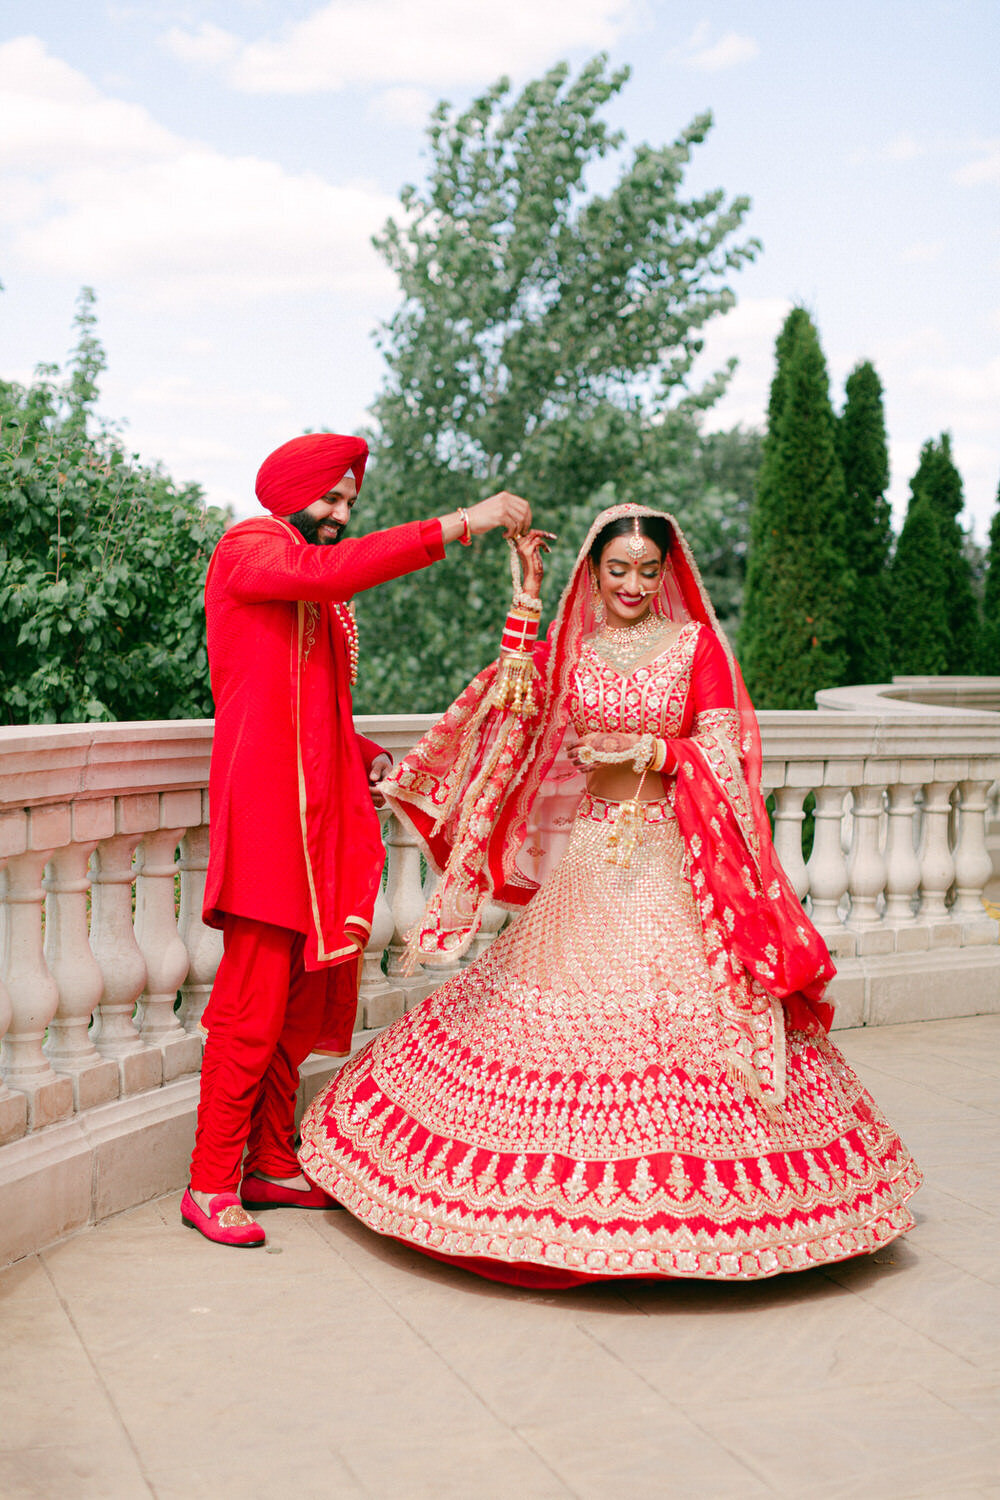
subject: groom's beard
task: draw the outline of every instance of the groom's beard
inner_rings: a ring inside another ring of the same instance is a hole
[[[298,530],[307,543],[318,545],[334,545],[341,539],[346,528],[346,525],[336,525],[336,536],[321,539],[318,534],[320,525],[329,526],[334,523],[327,520],[320,522],[307,511],[303,510],[283,518]]]

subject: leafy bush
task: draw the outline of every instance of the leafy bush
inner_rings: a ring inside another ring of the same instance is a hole
[[[198,717],[212,714],[201,592],[208,558],[229,519],[222,510],[205,507],[198,485],[179,486],[158,467],[147,467],[126,452],[117,435],[92,414],[105,355],[94,334],[93,293],[83,290],[75,322],[79,336],[66,380],[53,366],[40,369],[30,387],[0,382],[0,700],[5,723],[29,723]]]

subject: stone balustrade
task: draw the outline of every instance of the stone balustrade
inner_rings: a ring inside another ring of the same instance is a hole
[[[200,1020],[221,954],[221,939],[200,920],[208,852],[207,779],[212,730],[209,720],[0,729],[0,1264],[83,1224],[182,1184],[190,1151],[201,1051]],[[839,973],[832,987],[839,1025],[872,1024],[1000,1010],[1000,944],[982,897],[1000,878],[996,800],[1000,761],[1000,679],[975,679],[976,709],[940,705],[942,688],[931,678],[930,703],[887,698],[899,685],[822,695],[819,711],[763,713],[766,788],[773,796],[775,840],[788,875],[835,954]],[[404,972],[403,937],[420,913],[432,882],[413,836],[385,812],[387,871],[362,972],[359,1028],[380,1028],[420,1000],[448,971]],[[430,715],[363,719],[359,726],[399,757],[433,721]],[[331,1072],[331,1060],[316,1057],[304,1068],[304,1098]],[[506,914],[491,905],[472,957],[501,929]]]

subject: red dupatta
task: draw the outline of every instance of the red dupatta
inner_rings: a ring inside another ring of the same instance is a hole
[[[789,1024],[811,1030],[828,1029],[834,1012],[821,998],[834,969],[824,942],[807,917],[774,852],[760,784],[762,755],[757,719],[728,642],[719,625],[684,535],[671,515],[627,503],[600,513],[589,530],[545,641],[534,648],[537,709],[529,716],[495,705],[496,661],[481,672],[383,784],[391,807],[414,828],[441,879],[410,945],[420,962],[446,961],[465,951],[477,931],[487,899],[515,909],[527,904],[561,851],[585,780],[560,753],[567,733],[572,676],[582,641],[598,629],[588,563],[591,544],[604,527],[620,517],[659,516],[670,525],[672,541],[652,608],[675,622],[694,620],[713,633],[725,654],[738,730],[727,744],[711,733],[671,741],[677,772],[675,804],[713,972],[725,969],[737,987],[782,1001]]]

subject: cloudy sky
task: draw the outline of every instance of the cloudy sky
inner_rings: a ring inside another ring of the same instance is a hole
[[[421,179],[424,122],[439,97],[462,104],[505,71],[521,84],[563,57],[578,65],[599,49],[635,70],[611,115],[633,142],[668,140],[700,110],[712,109],[717,126],[694,160],[686,185],[751,196],[751,229],[765,244],[757,264],[735,278],[739,307],[710,331],[704,372],[735,353],[741,369],[709,425],[761,422],[770,377],[774,336],[790,303],[801,300],[817,318],[839,404],[845,375],[859,358],[873,358],[886,389],[897,511],[924,439],[950,429],[966,487],[967,519],[983,537],[1000,481],[1000,7],[995,0],[454,0],[3,0],[0,24],[0,376],[26,380],[37,362],[64,360],[78,287],[93,285],[109,361],[101,403],[136,450],[246,513],[256,467],[269,448],[309,426],[348,429],[361,422],[381,378],[371,330],[396,304],[394,282],[369,244],[406,182]]]

